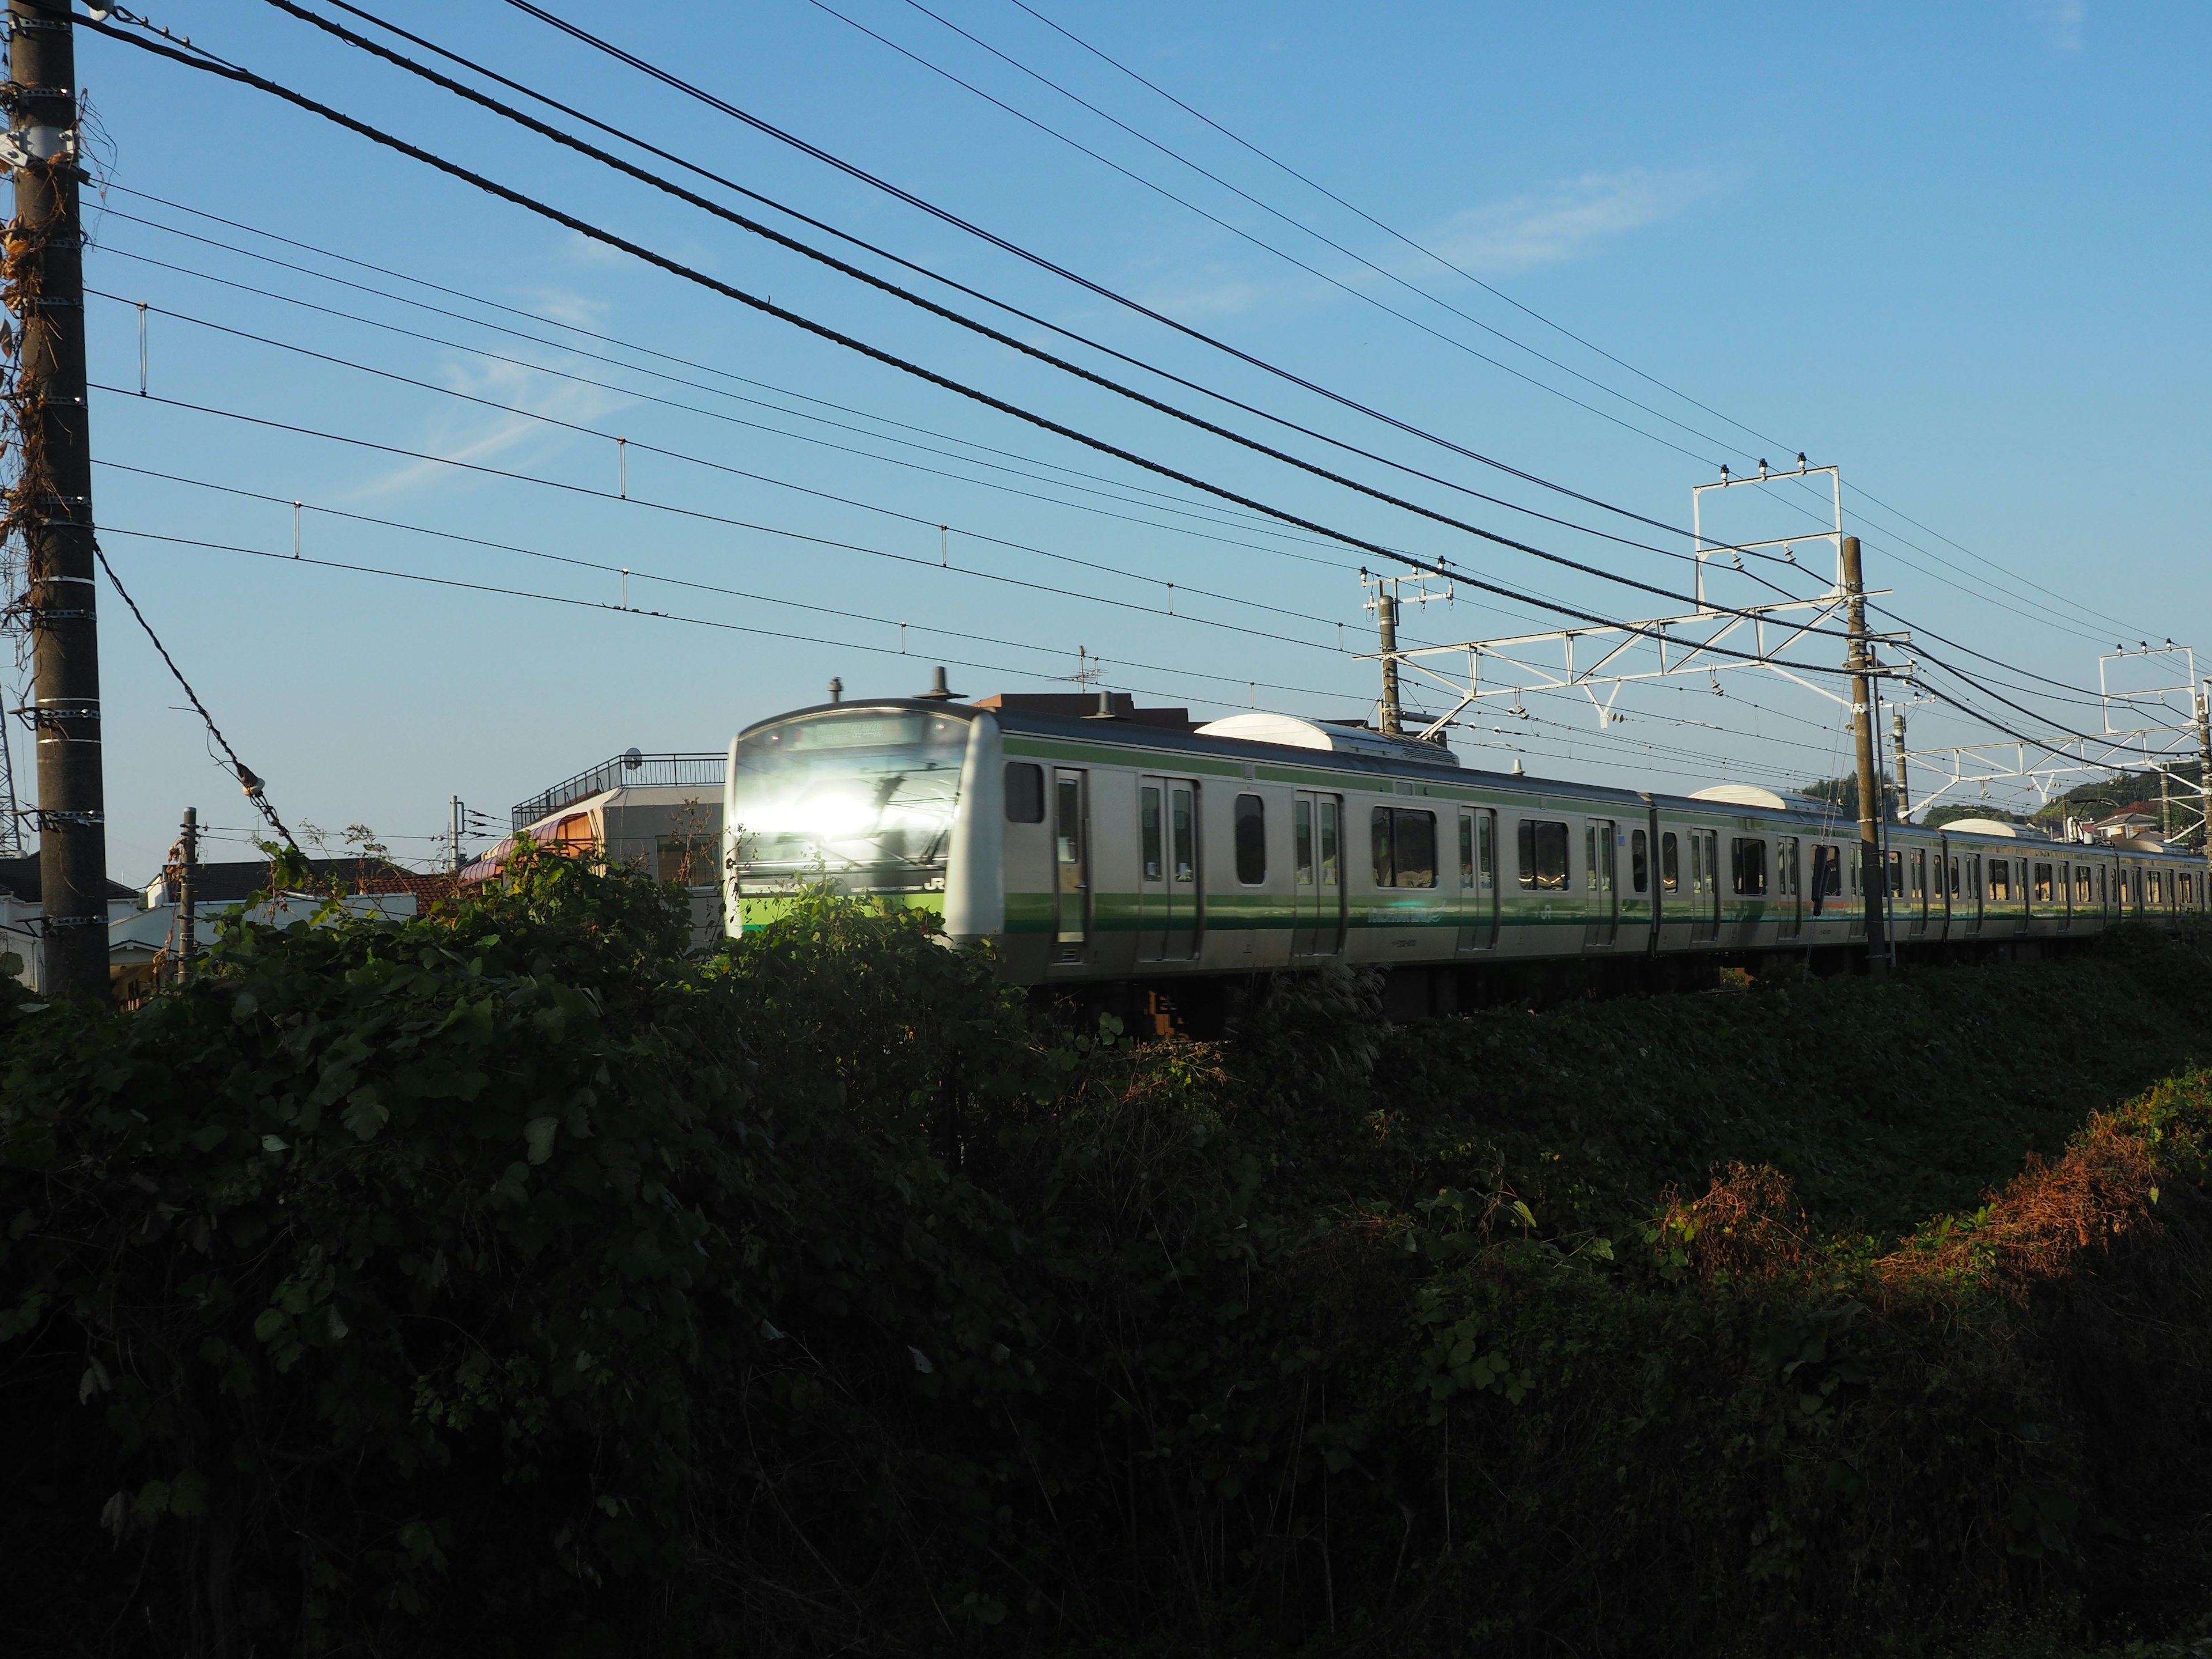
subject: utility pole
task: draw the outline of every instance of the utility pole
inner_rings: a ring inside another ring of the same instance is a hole
[[[1905,724],[1902,709],[1893,709],[1892,725],[1898,793],[1897,820],[1901,823],[1909,823],[1911,807],[1907,777]]]
[[[27,544],[27,619],[33,643],[33,729],[36,734],[44,985],[50,996],[106,997],[108,988],[104,802],[85,348],[73,31],[66,0],[8,0],[13,118],[6,156],[13,169],[15,216],[6,234],[5,303],[17,316],[21,474],[8,515]]]
[[[2197,844],[2199,854],[2212,853],[2212,683],[2208,683],[2207,689],[2197,696],[2197,730],[2199,749],[2198,797],[2201,820]]]
[[[1882,902],[1886,872],[1880,855],[1879,832],[1881,818],[1881,792],[1871,697],[1860,540],[1846,535],[1841,540],[1843,576],[1847,599],[1848,651],[1846,665],[1850,677],[1853,730],[1856,764],[1862,889],[1866,920],[1867,960],[1870,972],[1878,974],[1887,969],[1886,907]]]
[[[1397,599],[1387,580],[1376,595],[1382,656],[1382,691],[1379,719],[1382,732],[1395,735],[1402,733],[1399,665],[1395,654],[1397,647]]]
[[[190,976],[191,963],[197,953],[196,920],[197,848],[198,833],[196,808],[185,808],[179,836],[179,981]]]
[[[463,866],[462,848],[464,830],[463,805],[459,797],[455,794],[451,799],[450,830],[451,846],[450,850],[449,873],[457,876]]]

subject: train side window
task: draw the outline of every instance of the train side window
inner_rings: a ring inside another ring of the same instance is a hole
[[[1313,802],[1301,797],[1294,802],[1293,856],[1296,884],[1303,887],[1314,885]]]
[[[1039,764],[1009,761],[1004,768],[1006,817],[1008,822],[1031,823],[1042,823],[1045,814],[1045,792],[1042,769]]]
[[[1326,886],[1335,887],[1339,881],[1339,805],[1334,799],[1321,802],[1320,844],[1320,865],[1322,883]]]
[[[1475,884],[1474,822],[1472,814],[1462,814],[1459,818],[1459,847],[1460,884],[1462,889],[1472,890]]]
[[[1516,828],[1519,860],[1518,884],[1526,889],[1563,890],[1567,886],[1569,860],[1568,826],[1564,823],[1522,819]]]
[[[1905,890],[1905,856],[1902,850],[1891,850],[1887,856],[1886,881],[1885,892],[1893,896],[1901,896]]]
[[[2073,897],[2076,905],[2087,905],[2092,898],[2090,866],[2077,863],[2072,869]]]
[[[1680,891],[1680,859],[1678,836],[1674,832],[1665,832],[1661,837],[1660,876],[1662,890],[1668,893]]]
[[[1733,891],[1737,895],[1750,896],[1764,895],[1767,890],[1766,848],[1763,838],[1735,837],[1731,842],[1731,873]]]
[[[1373,809],[1370,820],[1370,838],[1373,880],[1377,888],[1395,886],[1391,826],[1392,808],[1378,806]]]
[[[2050,863],[2038,862],[2033,866],[2032,893],[2035,902],[2053,902],[2053,867]]]
[[[1267,854],[1263,799],[1259,795],[1248,793],[1237,796],[1233,811],[1234,844],[1238,882],[1246,885],[1263,885],[1267,874]]]
[[[1988,893],[1992,901],[2008,901],[2011,896],[2010,861],[2004,859],[1992,859],[1988,861]]]
[[[1195,818],[1194,793],[1190,788],[1170,788],[1173,875],[1176,883],[1194,884],[1195,853]]]
[[[1144,879],[1156,882],[1163,878],[1163,830],[1161,791],[1158,786],[1145,786],[1140,790],[1140,854]]]
[[[1495,886],[1495,850],[1493,843],[1495,811],[1484,811],[1477,814],[1478,867],[1482,886],[1487,891]]]
[[[2164,903],[2163,893],[2163,872],[2154,869],[2148,872],[2148,902],[2154,907]]]
[[[1433,888],[1438,884],[1435,813],[1429,811],[1399,808],[1393,812],[1393,860],[1397,887]]]
[[[1645,830],[1638,829],[1632,832],[1631,841],[1631,860],[1632,887],[1635,893],[1643,894],[1648,890],[1650,879],[1648,837]]]

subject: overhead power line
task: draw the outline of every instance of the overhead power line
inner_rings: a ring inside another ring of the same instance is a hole
[[[120,581],[105,552],[94,540],[94,552],[101,568],[201,719],[208,732],[227,757],[234,776],[258,811],[295,853],[301,849],[266,797],[264,781],[244,763],[131,594]],[[135,532],[103,531],[106,533],[131,534]]]
[[[199,47],[190,52],[107,25],[89,21],[84,26],[180,64],[259,89],[580,234],[849,349],[1054,434],[1194,489],[1413,568],[1449,579],[1476,591],[1512,599],[1528,599],[1526,593],[1480,579],[1442,561],[1424,560],[1210,483],[938,373],[756,295],[477,173],[272,81],[219,59]],[[1005,337],[1012,347],[1207,431],[1334,482],[1503,546],[1682,605],[1696,603],[1689,597],[1585,564],[1409,503],[1284,453]],[[1548,600],[1534,601],[1563,617],[1650,637],[1653,629]],[[1844,673],[1824,665],[1791,665],[1813,672]],[[914,296],[916,303],[943,313],[933,302]],[[617,161],[623,171],[644,173]],[[892,286],[860,273],[877,286]],[[966,325],[996,334],[969,320]]]
[[[905,432],[910,432],[972,450],[1102,484],[1152,500],[1139,502],[1211,522],[1248,529],[1309,546],[1323,544],[1314,538],[1295,534],[1258,515],[1223,508],[1210,501],[1196,503],[1187,495],[1154,489],[1135,482],[1086,471],[827,399],[527,310],[261,228],[112,183],[108,189],[313,254],[533,323],[721,380]],[[374,297],[680,386],[889,441],[909,441],[751,398],[728,389],[578,346],[571,340],[558,340],[340,276],[108,207],[105,217],[131,223]],[[300,306],[313,306],[313,302],[243,284],[231,284]],[[161,263],[103,242],[103,251],[155,265]],[[192,267],[170,267],[205,280],[229,284],[229,280]],[[343,313],[331,313],[379,327],[395,326]]]
[[[1011,3],[1093,57],[1179,108],[1242,149],[1345,209],[1398,243],[1419,254],[1534,320],[1652,386],[1771,447],[1788,451],[1794,447],[1722,411],[1592,341],[1485,280],[1425,243],[1403,233],[1259,145],[1245,138],[1023,0],[1009,0]],[[2124,627],[2133,626],[2021,575],[2018,571],[2002,565],[1915,518],[1858,484],[1848,486],[1856,495],[1995,571],[2021,580],[2081,615],[2096,616]],[[1498,337],[1595,386],[1601,384],[1451,306],[1440,298],[1416,287],[1413,290]],[[1216,180],[1269,213],[1315,235],[1319,234],[1226,181]],[[1101,111],[1096,112],[1144,142],[1195,168],[1198,165]],[[1036,72],[940,17],[939,21],[1036,77]],[[1407,287],[1402,278],[1362,258],[1360,262]],[[1905,544],[1942,563],[1950,564],[1931,551],[1909,541]],[[938,15],[915,0],[907,3],[933,17]],[[1046,83],[1072,98],[1076,96],[1048,80]],[[1612,387],[1601,387],[1615,396],[1626,397]],[[1087,108],[1096,107],[1077,98]],[[1700,432],[1711,441],[1721,441]]]
[[[1535,512],[1416,468],[1408,466],[1231,398],[1113,349],[1084,337],[1073,334],[1031,314],[1006,305],[988,296],[883,251],[857,240],[821,222],[775,203],[724,178],[671,153],[645,143],[534,90],[422,38],[397,27],[346,0],[328,0],[347,12],[563,113],[584,121],[602,131],[607,131],[619,137],[623,141],[662,158],[671,161],[672,163],[775,208],[801,221],[817,227],[830,234],[842,237],[844,240],[861,246],[904,265],[905,267],[932,276],[934,279],[1060,333],[1065,337],[1082,342],[1115,357],[1200,392],[1202,394],[1229,403],[1232,406],[1345,450],[1408,473],[1425,480],[1441,484],[1495,505],[1501,505],[1511,510],[1519,511],[1546,522],[1582,531],[1583,533],[1592,534],[1620,544],[1642,549],[1674,558],[1688,559],[1692,556],[1561,520]],[[1376,418],[1494,466],[1542,484],[1547,488],[1660,528],[1677,528],[1535,477],[1453,444],[1435,435],[1409,425],[1372,409],[1366,404],[1357,403],[1282,369],[1261,361],[1218,340],[1158,314],[1116,294],[884,182],[713,95],[634,55],[621,50],[595,35],[592,35],[587,31],[585,32],[545,11],[526,0],[508,0],[514,6],[549,24],[608,53],[619,60],[688,94],[1041,265],[1042,268],[1046,268],[1102,295],[1143,313],[1166,325],[1269,372]],[[775,235],[763,230],[742,216],[732,214],[705,201],[647,171],[623,162],[295,4],[292,0],[267,0],[267,3],[297,16],[353,45],[598,160],[665,190],[758,234]],[[1560,556],[1540,550],[1523,543],[1467,525],[1466,522],[1402,501],[1401,498],[1347,479],[1328,470],[1294,458],[1286,458],[1283,453],[1276,450],[1237,434],[1231,436],[1231,441],[1269,455],[1272,459],[1288,459],[1290,464],[1388,502],[1514,548],[1515,550],[1551,561],[1554,562],[1566,563],[1583,571],[1601,575],[1605,580],[1614,580],[1632,587],[1642,587],[1644,591],[1657,593],[1662,591],[1571,561],[1565,560]],[[1221,436],[1226,430],[1145,396],[1092,374],[1089,371],[1080,369],[1051,356],[1036,352],[1033,348],[1030,348],[1024,343],[1014,342],[1015,349],[1042,356],[1054,365],[1136,398],[1163,412],[1170,413]],[[1007,343],[1010,337],[975,322],[960,318],[948,310],[921,299],[896,286],[863,274],[861,279],[986,334],[1002,343]],[[786,245],[809,252],[810,255],[845,272],[846,274],[853,274],[853,268],[818,252],[806,249],[793,239],[779,239]],[[1765,558],[1772,562],[1779,564],[1781,561],[1774,560],[1771,555],[1750,549],[1754,557]],[[1771,580],[1763,584],[1774,591],[1783,592]],[[814,3],[821,4],[821,0],[814,0]]]
[[[1197,489],[1390,560],[1501,598],[1538,604],[1560,616],[1643,637],[1658,637],[1656,630],[1483,580],[1443,562],[1425,560],[1294,514],[1145,457],[951,379],[740,289],[537,199],[195,47],[189,52],[104,24],[90,21],[85,26],[171,61],[263,90],[558,224],[817,336],[1040,428]],[[1328,471],[1048,355],[814,250],[812,256],[1076,374],[1195,426],[1362,493],[1534,556],[1679,603],[1695,603],[1686,596],[1599,569],[1413,504]],[[415,64],[414,71],[626,173],[737,222],[751,222],[652,174]],[[1981,686],[1962,672],[1946,665],[1946,672],[2002,704],[2039,720],[2041,716]],[[1929,692],[2012,737],[2021,734],[1929,686]],[[1845,674],[1849,670],[1816,664],[1785,663],[1783,666],[1822,674]],[[1709,646],[1708,653],[1758,661],[1758,655]],[[364,41],[375,54],[405,64],[398,55]],[[763,227],[761,233],[787,245],[805,246]],[[347,36],[351,33],[307,14],[321,27]]]
[[[1318,477],[1461,528],[1466,525],[1295,457],[1096,374],[750,219],[501,102],[286,0],[265,3],[517,124],[748,231],[1027,356]],[[1680,559],[1690,556],[1539,512],[1332,436],[1120,351],[846,234],[588,115],[340,0],[330,3],[471,70],[646,152],[1040,327],[1229,406],[1350,453],[1495,506],[1621,544]],[[1025,251],[1053,272],[1309,392],[1527,482],[1660,530],[1686,535],[1681,529],[1512,466],[1383,413],[1167,317]],[[696,91],[647,65],[648,71]]]
[[[607,614],[623,616],[882,656],[912,658],[914,653],[896,646],[868,644],[675,612],[616,605],[570,596],[289,552],[281,552],[161,532],[106,526],[102,533],[252,556],[283,564],[330,569]],[[1057,678],[1031,668],[946,657],[942,665],[1030,679]],[[1327,696],[1305,687],[1285,686],[1228,677],[1203,676],[1304,695]],[[1187,693],[1139,685],[1124,688],[1149,696],[1187,697]],[[1060,648],[1000,641],[991,642],[1066,656]],[[1237,706],[1216,701],[1215,707]]]

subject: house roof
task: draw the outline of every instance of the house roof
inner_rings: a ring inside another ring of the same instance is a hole
[[[38,854],[17,858],[0,858],[0,892],[27,904],[40,902],[41,896],[40,861]],[[138,896],[135,889],[111,880],[106,884],[109,898],[135,898]]]
[[[310,859],[307,863],[318,885],[332,885],[343,894],[412,892],[425,911],[435,899],[453,895],[457,890],[450,875],[419,873],[382,859],[349,857]],[[201,862],[195,866],[195,902],[216,903],[238,901],[269,887],[270,864],[266,860]],[[176,897],[174,869],[167,869],[148,886],[161,885],[167,898]]]

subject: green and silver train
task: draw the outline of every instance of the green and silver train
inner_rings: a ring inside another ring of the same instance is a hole
[[[1474,770],[1440,745],[1343,724],[1253,712],[1200,726],[1102,695],[1096,714],[1064,712],[1078,698],[1008,696],[975,705],[929,697],[805,708],[748,726],[730,748],[723,817],[731,932],[769,921],[811,881],[939,912],[951,940],[994,942],[1006,976],[1027,985],[1170,982],[1343,962],[1387,968],[1431,1008],[1455,1006],[1461,988],[1503,965],[1607,962],[1714,966],[1785,951],[1840,957],[1867,936],[1856,828],[1826,804],[1737,784],[1677,796]],[[1902,952],[2079,937],[2125,918],[2174,921],[2212,899],[2204,857],[2153,838],[2093,843],[2053,840],[2027,826],[1969,819],[1934,830],[1895,823],[1884,831],[1891,929]]]

